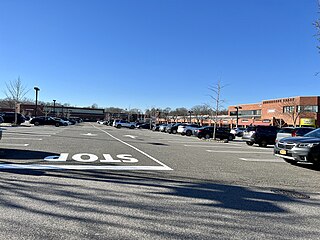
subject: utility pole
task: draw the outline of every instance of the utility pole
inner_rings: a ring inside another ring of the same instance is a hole
[[[36,92],[36,98],[35,105],[36,103],[35,108],[35,117],[37,117],[37,111],[38,105],[37,107],[38,103],[38,92],[41,90],[37,87],[34,87],[34,89]]]

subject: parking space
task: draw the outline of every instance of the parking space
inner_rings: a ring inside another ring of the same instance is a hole
[[[183,146],[188,149],[192,149],[195,151],[203,152],[203,151],[213,154],[211,155],[220,154],[227,154],[228,156],[232,156],[240,161],[253,162],[258,162],[281,163],[286,163],[283,159],[278,158],[273,155],[273,146],[271,145],[264,147],[259,147],[258,145],[248,146],[245,142],[238,138],[233,141],[226,142],[220,141],[199,139],[194,137],[190,137],[178,135],[171,135],[163,133],[155,133],[157,139],[173,145],[178,145]]]
[[[1,144],[2,149],[0,158],[1,168],[47,169],[72,169],[81,170],[79,169],[100,170],[171,170],[171,168],[141,149],[132,145],[124,140],[112,135],[112,129],[106,131],[91,124],[85,124],[77,126],[60,127],[60,128],[44,126],[25,128],[5,128]]]

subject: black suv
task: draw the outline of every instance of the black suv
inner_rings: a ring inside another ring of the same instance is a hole
[[[3,112],[1,113],[0,114],[0,115],[3,119],[5,124],[6,123],[15,123],[15,112]],[[22,114],[18,113],[17,114],[17,124],[19,124],[20,126],[20,124],[25,122],[25,118]]]
[[[213,138],[213,134],[214,128],[213,126],[204,126],[206,127],[202,127],[195,130],[194,131],[195,136],[199,138],[204,138],[206,139]],[[234,139],[234,135],[230,133],[230,129],[226,128],[218,127],[217,129],[216,127],[215,138],[221,139],[226,139],[230,140],[230,141]]]
[[[36,117],[31,119],[30,123],[36,125],[34,126],[45,125],[53,125],[57,127],[61,126],[65,125],[64,124],[61,120],[53,118],[54,117],[39,116],[41,117]]]
[[[171,124],[166,127],[166,132],[170,134],[173,133],[171,134],[176,134],[177,132],[178,127],[183,124],[181,123],[174,123],[176,124]]]
[[[249,145],[257,144],[261,147],[267,147],[267,145],[274,145],[275,143],[276,137],[279,130],[279,128],[274,126],[255,126],[255,131],[254,131],[249,139],[247,139],[246,143]]]

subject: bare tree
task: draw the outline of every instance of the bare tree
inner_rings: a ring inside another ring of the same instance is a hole
[[[282,102],[282,113],[283,115],[288,117],[292,122],[294,127],[296,127],[297,123],[297,120],[301,117],[302,117],[308,112],[309,112],[308,106],[299,105],[298,100],[299,99],[293,98],[286,98],[281,100]]]
[[[4,83],[6,84],[6,89],[4,92],[7,98],[8,103],[10,108],[14,108],[16,104],[22,102],[24,99],[25,101],[25,96],[28,92],[30,90],[27,90],[26,86],[23,85],[21,80],[19,76],[18,79],[13,80],[8,83]]]
[[[214,125],[214,129],[213,136],[215,139],[216,128],[218,120],[218,118],[219,110],[223,107],[222,105],[224,102],[225,101],[221,99],[221,90],[227,85],[221,85],[221,81],[219,79],[218,82],[214,85],[209,87],[209,89],[212,93],[213,94],[209,95],[213,101],[213,111],[215,112]]]

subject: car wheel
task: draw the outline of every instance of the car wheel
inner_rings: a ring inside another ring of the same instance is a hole
[[[206,134],[205,137],[205,139],[209,139],[210,138],[210,134]]]
[[[255,143],[248,141],[247,141],[246,144],[250,146],[251,146]]]
[[[59,123],[55,123],[55,126],[58,127],[61,125]]]
[[[228,138],[229,141],[232,141],[233,140],[233,136],[231,135],[229,135]]]
[[[259,145],[261,147],[267,147],[267,142],[264,140],[260,142]]]
[[[192,133],[189,129],[187,132],[186,130],[186,135],[189,136],[193,135],[192,134]]]
[[[135,128],[133,124],[132,126],[131,124],[130,129],[134,129]],[[140,127],[139,126],[139,128],[140,128]]]
[[[121,128],[121,125],[119,124],[118,123],[117,128]]]
[[[174,129],[173,131],[172,129],[172,133],[175,134],[177,133],[177,130]]]
[[[35,122],[34,124],[35,126],[39,126],[41,124],[39,122]]]

